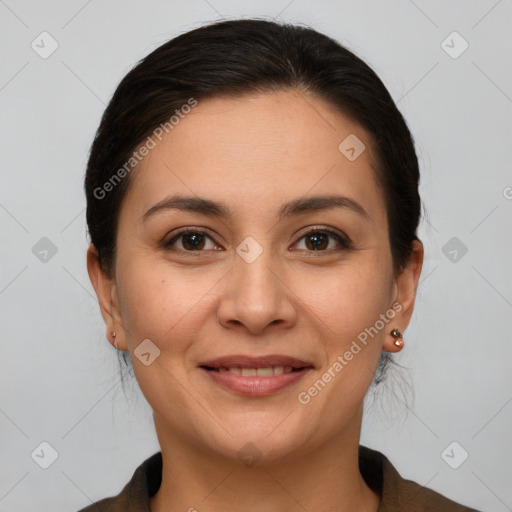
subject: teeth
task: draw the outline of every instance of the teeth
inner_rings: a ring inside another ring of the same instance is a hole
[[[218,372],[226,372],[228,371],[236,375],[240,375],[244,377],[260,376],[261,377],[269,377],[283,374],[292,372],[292,367],[274,366],[276,367],[253,368],[249,368],[229,367],[231,368],[222,367],[218,368]]]
[[[258,368],[256,371],[256,375],[262,377],[270,377],[274,375],[274,369],[271,367],[267,367],[265,368]]]

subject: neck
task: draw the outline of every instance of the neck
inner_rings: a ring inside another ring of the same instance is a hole
[[[186,511],[191,512],[233,512],[243,510],[247,512],[301,512],[314,510],[325,512],[377,512],[380,496],[367,486],[359,471],[358,456],[361,416],[348,428],[320,446],[299,449],[285,458],[277,461],[266,461],[262,459],[250,467],[233,460],[208,451],[205,447],[198,446],[165,430],[159,418],[155,413],[155,424],[161,448],[163,461],[162,482],[159,490],[150,502],[152,512]]]

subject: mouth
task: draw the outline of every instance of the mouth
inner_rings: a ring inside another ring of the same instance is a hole
[[[251,377],[255,376],[264,377],[270,377],[287,373],[295,372],[304,370],[306,368],[293,368],[289,366],[270,366],[257,368],[251,367],[238,367],[234,366],[228,367],[217,367],[219,368],[204,366],[200,366],[205,369],[221,373],[222,372],[229,372],[236,375],[240,375],[244,377]]]
[[[309,371],[315,368],[311,363],[292,357],[281,355],[272,355],[260,357],[252,357],[240,355],[234,355],[201,362],[198,366],[207,373],[214,382],[238,394],[255,396],[270,395],[287,387],[301,379]]]

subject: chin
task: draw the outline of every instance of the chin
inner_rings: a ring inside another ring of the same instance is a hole
[[[305,432],[304,421],[300,425],[295,417],[293,423],[286,421],[286,414],[268,415],[262,418],[261,413],[253,414],[241,414],[239,418],[233,420],[225,430],[220,427],[215,427],[216,432],[211,435],[205,435],[203,441],[207,445],[220,456],[235,460],[247,466],[258,464],[270,463],[295,457],[298,454],[302,455],[312,448],[308,446],[310,437],[309,432]],[[257,421],[252,422],[251,417],[259,417]],[[228,432],[234,434],[231,437]]]

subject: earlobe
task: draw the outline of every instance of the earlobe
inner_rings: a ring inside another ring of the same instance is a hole
[[[101,313],[106,325],[106,337],[109,342],[117,348],[121,350],[126,350],[123,330],[120,319],[115,280],[102,267],[99,260],[97,250],[93,244],[90,244],[87,251],[87,267],[90,280],[95,290],[100,307]],[[114,337],[111,333],[115,333]]]
[[[419,240],[413,240],[411,254],[408,263],[401,273],[395,278],[396,297],[396,301],[401,308],[395,319],[396,321],[396,328],[389,332],[383,343],[383,349],[390,352],[398,352],[403,348],[404,344],[401,333],[404,332],[410,321],[414,307],[417,289],[423,263],[424,252],[423,243]]]

